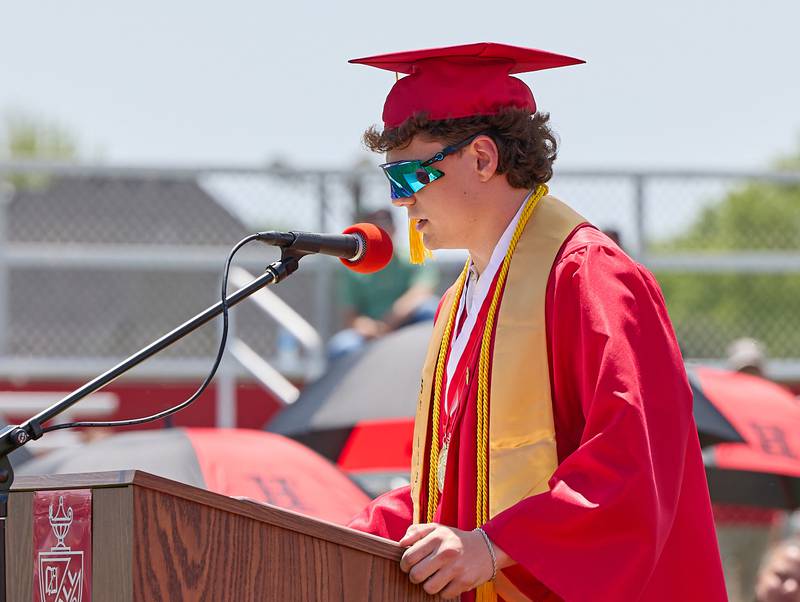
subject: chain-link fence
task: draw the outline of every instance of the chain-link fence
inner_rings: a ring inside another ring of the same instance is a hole
[[[66,358],[123,358],[217,301],[221,269],[229,248],[251,231],[270,229],[339,231],[365,210],[388,206],[387,182],[371,171],[334,172],[239,169],[145,169],[0,163],[0,181],[7,183],[0,193],[0,354],[6,362],[52,362]],[[623,247],[657,274],[686,357],[723,360],[727,344],[738,337],[753,336],[764,341],[771,361],[769,370],[779,378],[800,378],[800,174],[744,173],[560,171],[551,183],[551,190],[602,229],[616,233]],[[335,285],[342,267],[330,259],[308,257],[299,273],[272,290],[296,309],[326,338],[340,327]],[[236,308],[236,335],[265,357],[274,356],[280,328],[248,301]],[[217,333],[213,327],[198,331],[168,351],[165,357],[181,362],[208,358],[216,347]],[[240,263],[256,274],[278,255],[273,249],[256,247],[243,251]],[[443,288],[463,264],[461,253],[439,254]],[[404,210],[393,209],[398,226],[404,223]]]

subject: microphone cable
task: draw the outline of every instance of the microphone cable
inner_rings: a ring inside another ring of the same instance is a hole
[[[227,340],[229,320],[228,315],[229,308],[227,300],[227,287],[230,268],[234,255],[244,246],[250,242],[259,239],[259,234],[252,234],[238,242],[229,253],[224,269],[221,287],[221,294],[223,325],[216,357],[208,375],[196,391],[187,399],[179,404],[155,414],[140,418],[110,421],[83,421],[66,423],[43,427],[42,433],[70,428],[128,426],[141,424],[168,417],[184,409],[196,400],[206,389],[214,377],[223,357]]]

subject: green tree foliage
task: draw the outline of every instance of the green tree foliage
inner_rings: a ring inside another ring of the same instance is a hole
[[[800,274],[740,274],[730,273],[702,274],[669,272],[658,275],[684,354],[688,357],[722,357],[729,342],[738,337],[750,336],[763,340],[771,357],[800,357]],[[657,246],[653,251],[666,253],[782,252],[800,252],[800,184],[753,182],[733,191],[719,202],[706,208],[686,232]],[[797,157],[782,160],[778,167],[791,169],[800,167],[800,152]]]
[[[57,123],[47,121],[24,112],[14,111],[6,113],[0,133],[0,159],[21,160],[43,160],[56,161],[73,160],[78,157],[77,143],[74,135],[66,128]],[[45,184],[47,179],[43,176],[22,174],[13,174],[8,178],[15,187],[26,187]]]
[[[720,203],[707,207],[687,232],[658,246],[660,251],[767,251],[800,249],[800,184],[752,183],[731,193]]]

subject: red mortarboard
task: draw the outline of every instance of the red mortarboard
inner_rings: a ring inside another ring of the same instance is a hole
[[[349,61],[410,75],[397,81],[387,97],[384,107],[383,120],[386,127],[397,127],[415,113],[424,112],[432,120],[494,114],[506,107],[519,107],[535,112],[536,106],[532,93],[526,84],[510,74],[534,71],[583,63],[583,60],[538,50],[486,42],[458,46],[394,53],[356,59]]]

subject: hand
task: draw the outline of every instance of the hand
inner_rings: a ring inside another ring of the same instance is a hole
[[[429,594],[440,594],[446,598],[456,598],[462,593],[470,590],[491,579],[493,572],[492,560],[484,538],[478,531],[465,531],[436,524],[425,524],[411,525],[399,543],[402,546],[410,546],[404,553],[400,563],[401,570],[407,573],[414,584],[424,583],[423,588]]]
[[[379,337],[388,332],[388,328],[386,324],[378,320],[375,320],[366,316],[359,316],[353,320],[352,327],[355,331],[366,339],[371,339]]]

